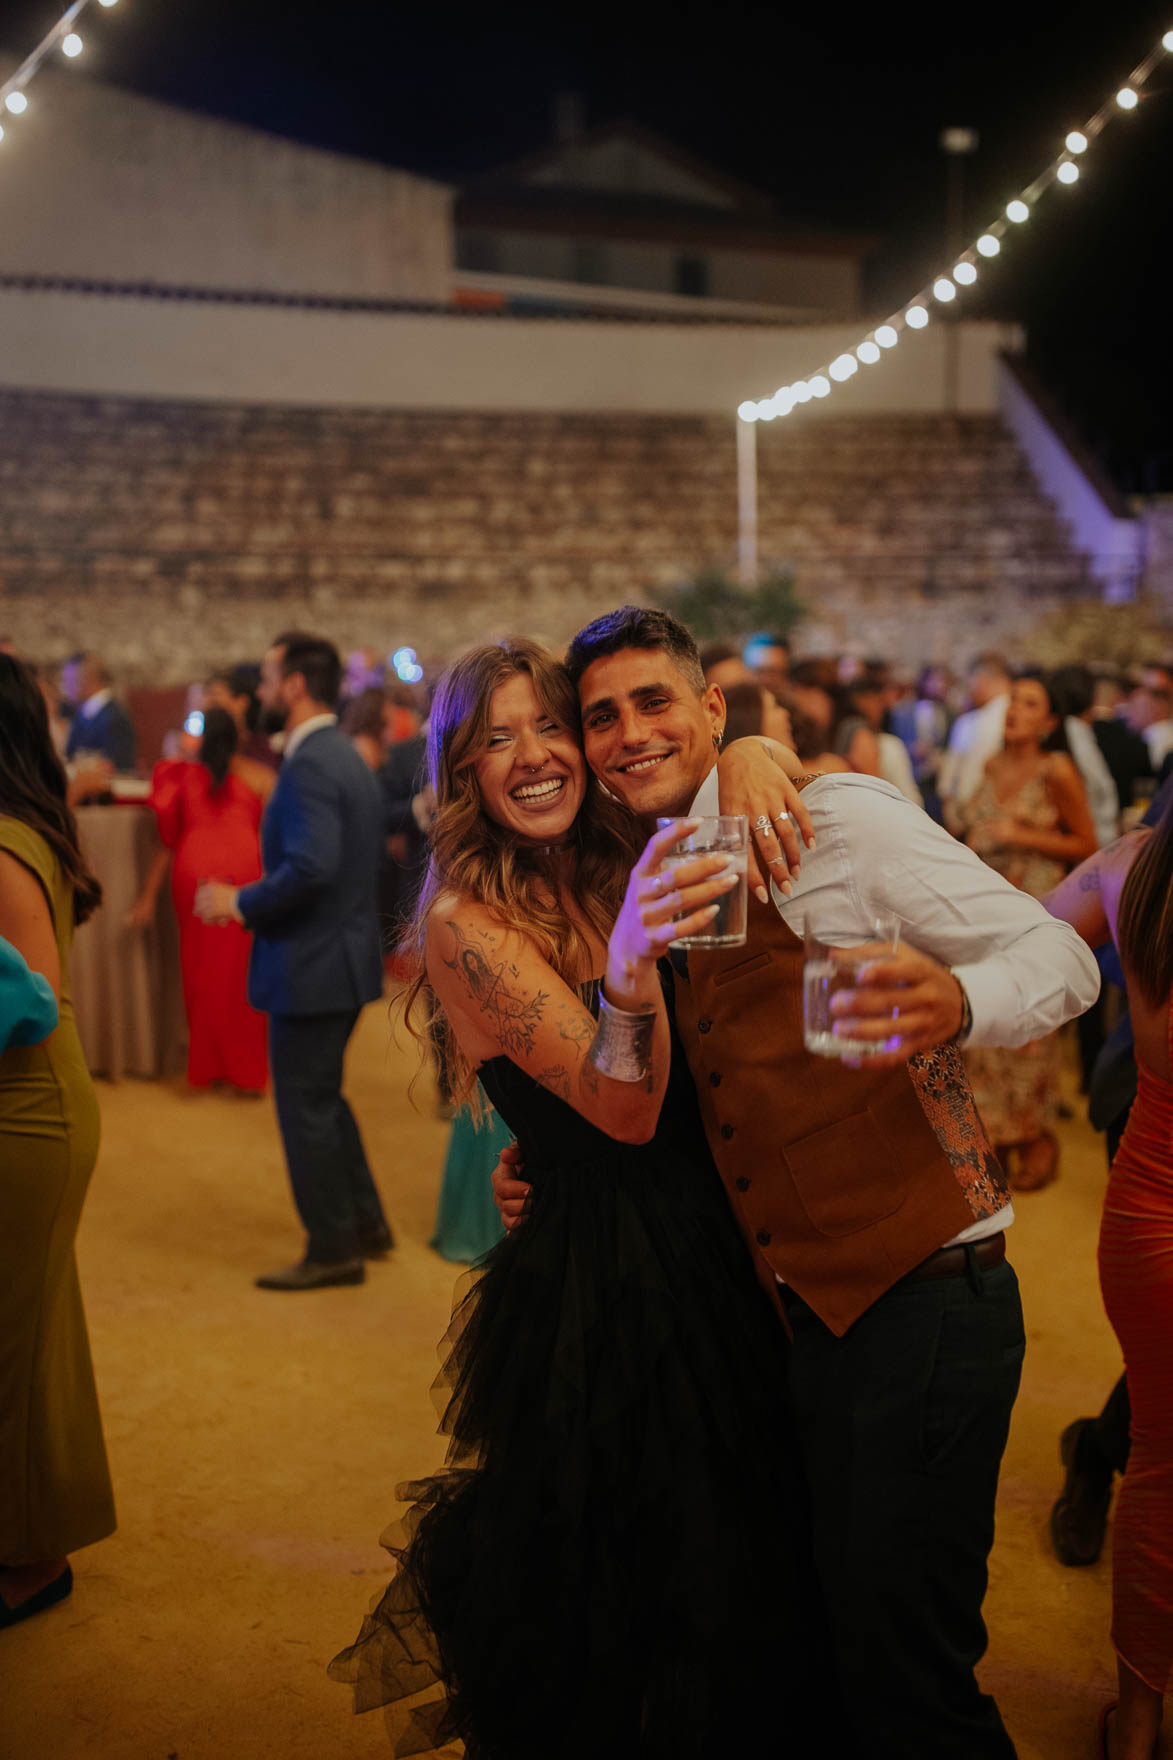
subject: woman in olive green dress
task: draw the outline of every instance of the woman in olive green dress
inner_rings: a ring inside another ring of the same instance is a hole
[[[114,1508],[75,1259],[75,1237],[99,1139],[98,1107],[74,1024],[69,985],[69,954],[74,928],[96,908],[101,894],[79,850],[75,823],[66,802],[66,778],[52,745],[43,698],[28,668],[0,653],[0,934],[53,989],[59,1022],[39,1043],[10,1043],[0,1054],[0,1629],[63,1600],[73,1586],[68,1554],[113,1532]]]

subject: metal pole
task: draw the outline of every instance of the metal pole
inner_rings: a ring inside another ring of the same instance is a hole
[[[738,417],[736,421],[738,509],[738,575],[742,587],[748,589],[756,586],[758,581],[758,538],[756,422],[747,422]]]

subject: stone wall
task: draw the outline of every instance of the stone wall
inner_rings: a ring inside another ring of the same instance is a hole
[[[362,409],[300,409],[0,392],[0,630],[31,656],[54,661],[82,644],[102,648],[127,682],[177,682],[262,650],[275,631],[296,621],[327,631],[344,647],[413,645],[431,663],[486,635],[519,629],[558,644],[589,616],[707,564],[731,565],[737,530],[733,423],[715,416],[460,414]],[[1027,653],[1033,627],[1089,592],[1085,568],[995,416],[828,416],[760,431],[761,558],[791,567],[812,612],[802,645],[959,662],[985,644]]]

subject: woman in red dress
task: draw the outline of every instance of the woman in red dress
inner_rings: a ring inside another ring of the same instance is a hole
[[[1100,1753],[1104,1760],[1150,1760],[1156,1754],[1166,1693],[1173,1687],[1173,1319],[1173,807],[1170,802],[1155,828],[1135,830],[1084,863],[1044,901],[1052,913],[1070,922],[1093,948],[1113,939],[1121,955],[1134,1033],[1139,1090],[1109,1176],[1099,1244],[1100,1282],[1107,1312],[1123,1351],[1131,1403],[1131,1450],[1116,1509],[1113,1545],[1113,1641],[1117,1654],[1119,1697],[1100,1716]]]
[[[211,708],[206,711],[198,761],[165,760],[155,767],[151,800],[165,850],[152,869],[132,920],[150,922],[171,851],[172,892],[179,925],[182,978],[189,1030],[188,1083],[197,1087],[223,1081],[245,1092],[263,1092],[267,1082],[266,1020],[248,1004],[246,992],[250,937],[240,925],[211,926],[200,921],[192,911],[198,883],[212,874],[239,886],[260,878],[262,871],[259,844],[259,820],[276,778],[270,769],[237,753],[238,730],[233,718],[225,709]]]

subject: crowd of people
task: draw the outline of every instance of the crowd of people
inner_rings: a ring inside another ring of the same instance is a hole
[[[481,1760],[734,1752],[761,1736],[760,1681],[780,1686],[798,1752],[1012,1756],[1012,1740],[975,1679],[997,1480],[1025,1344],[1006,1240],[1015,1198],[1058,1177],[1063,1026],[1078,1019],[1084,1081],[1114,1157],[1101,1243],[1101,1281],[1128,1372],[1100,1417],[1069,1425],[1052,1535],[1064,1563],[1099,1556],[1114,1474],[1126,1467],[1116,1526],[1114,1601],[1121,1692],[1098,1737],[1110,1760],[1152,1755],[1173,1657],[1173,1449],[1164,1400],[1173,1127],[1170,1030],[1173,977],[1173,670],[1023,669],[982,653],[964,679],[855,657],[799,656],[772,634],[702,648],[666,613],[626,608],[581,630],[564,664],[524,639],[481,645],[445,669],[431,705],[362,650],[345,667],[328,640],[285,631],[256,666],[219,670],[196,690],[150,781],[160,843],[127,932],[152,923],[167,879],[179,924],[191,1083],[272,1092],[306,1251],[257,1286],[286,1293],[359,1282],[394,1241],[341,1080],[346,1044],[393,955],[413,1026],[457,1115],[436,1244],[482,1266],[453,1323],[446,1469],[405,1490],[414,1506],[390,1587],[334,1669],[364,1709],[443,1684],[403,1751],[460,1737]],[[59,682],[0,652],[0,1235],[14,1261],[0,1311],[0,1627],[41,1611],[70,1593],[69,1554],[114,1524],[72,1245],[97,1145],[97,1110],[69,1009],[68,941],[101,900],[72,815],[135,767],[135,730],[99,657],[76,655]],[[876,921],[896,921],[900,940],[835,1000],[840,1032],[884,1047],[859,1068],[811,1055],[801,1033],[802,940],[829,904],[868,942]],[[683,958],[667,944],[708,919],[729,878],[718,857],[676,863],[655,818],[740,812],[753,825],[748,945]],[[1103,1007],[1096,960],[1114,970],[1129,1011]]]

